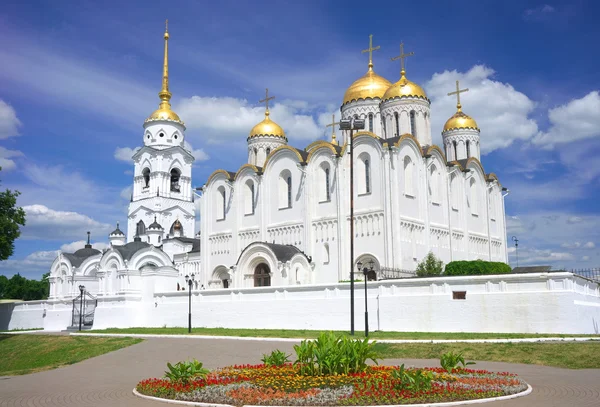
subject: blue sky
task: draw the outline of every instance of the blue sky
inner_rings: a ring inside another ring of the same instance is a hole
[[[194,184],[200,186],[216,168],[235,170],[246,160],[246,134],[262,117],[263,108],[257,103],[267,86],[276,97],[271,116],[284,127],[292,145],[303,148],[313,140],[326,137],[325,124],[339,108],[345,89],[366,71],[367,57],[359,51],[368,47],[368,34],[381,49],[374,54],[375,70],[395,83],[400,67],[389,58],[398,54],[400,40],[416,55],[407,60],[407,76],[424,87],[432,101],[432,129],[436,143],[441,143],[441,126],[454,111],[455,100],[446,96],[458,78],[471,91],[462,97],[464,111],[476,119],[481,129],[482,161],[487,172],[495,172],[511,193],[505,201],[510,236],[518,235],[520,264],[551,264],[575,269],[600,265],[600,216],[596,202],[600,196],[600,87],[597,77],[600,58],[594,50],[600,39],[600,6],[591,1],[511,1],[413,2],[381,1],[376,3],[346,2],[243,2],[226,0],[218,2],[194,1],[105,1],[15,2],[3,5],[0,15],[0,157],[2,187],[20,190],[19,204],[27,210],[27,222],[12,258],[0,263],[0,273],[38,277],[49,267],[57,249],[72,250],[82,246],[86,230],[90,230],[98,247],[104,247],[117,219],[124,225],[132,175],[131,151],[142,144],[142,122],[157,107],[161,77],[164,19],[170,19],[170,81],[174,109],[189,127],[186,136],[198,158],[193,171]]]

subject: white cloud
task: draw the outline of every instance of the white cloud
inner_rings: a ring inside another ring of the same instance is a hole
[[[447,93],[455,90],[455,82],[459,79],[461,89],[468,88],[470,92],[461,94],[461,103],[464,112],[476,120],[481,131],[481,143],[482,153],[486,154],[497,149],[508,147],[516,140],[527,140],[538,134],[538,127],[536,122],[528,117],[535,107],[535,103],[524,94],[516,90],[512,85],[493,79],[494,70],[482,65],[475,65],[468,72],[448,71],[434,74],[431,79],[424,85],[428,95],[432,101],[431,110],[436,113],[432,117],[432,135],[436,144],[441,145],[441,131],[446,120],[456,112],[456,97],[449,97]]]
[[[75,212],[57,211],[49,208],[43,205],[29,205],[23,207],[26,213],[26,224],[22,229],[22,239],[29,239],[58,240],[69,238],[78,238],[85,237],[87,231],[91,231],[93,237],[100,237],[104,238],[111,230],[111,225],[99,222],[85,215]]]
[[[23,157],[23,152],[16,150],[10,150],[0,146],[0,166],[3,171],[10,171],[16,167],[16,162],[10,158]]]
[[[564,143],[569,143],[583,139],[600,137],[600,92],[593,91],[582,98],[572,100],[568,103],[549,110],[548,115],[551,126],[547,132],[541,132],[533,139],[533,143],[548,148],[553,148],[555,144]]]
[[[182,117],[186,117],[186,125],[189,130],[188,139],[191,132],[198,132],[204,140],[210,143],[220,143],[232,140],[244,141],[253,127],[264,119],[264,107],[256,106],[243,99],[227,97],[210,97],[194,96],[180,102],[175,109]],[[319,138],[323,133],[323,129],[318,126],[312,115],[304,113],[307,105],[294,100],[290,105],[279,103],[274,104],[270,109],[270,118],[282,127],[289,139],[302,140],[313,140]]]
[[[132,186],[129,186],[121,190],[120,195],[121,198],[125,200],[130,201],[133,188]]]
[[[561,247],[565,248],[570,249],[580,248],[581,247],[581,243],[579,242],[576,242],[572,243],[565,243],[561,244]]]
[[[583,246],[583,248],[587,249],[591,249],[595,248],[595,243],[590,241],[586,243]]]
[[[555,12],[557,10],[553,6],[546,4],[533,8],[524,10],[523,16],[525,20],[532,20],[541,19]]]
[[[16,113],[13,107],[0,99],[0,139],[6,139],[10,137],[17,136],[19,135],[18,129],[21,125],[20,121],[17,117]]]
[[[87,241],[85,240],[75,241],[70,243],[61,245],[60,250],[66,253],[72,253],[80,249],[84,248]],[[92,246],[93,248],[101,251],[110,247],[109,243],[103,242],[92,242]]]
[[[590,257],[588,256],[582,256],[581,259],[581,261],[589,261],[590,259]]]
[[[187,141],[185,141],[184,144],[184,148],[190,152],[194,157],[196,162],[206,161],[206,160],[210,159],[209,155],[203,150],[205,149],[194,149],[191,144]]]
[[[124,147],[117,147],[114,153],[114,158],[120,161],[123,161],[129,163],[133,163],[133,161],[132,156],[141,148],[139,147],[134,148]]]

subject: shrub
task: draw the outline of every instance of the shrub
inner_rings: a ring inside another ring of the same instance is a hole
[[[183,384],[187,384],[191,381],[197,378],[205,379],[210,370],[203,368],[203,364],[195,359],[192,360],[185,362],[179,362],[174,365],[167,363],[168,371],[165,371],[165,375],[164,377],[169,379],[173,382],[177,382]]]
[[[425,258],[418,264],[416,271],[417,276],[419,277],[438,276],[442,274],[443,270],[443,262],[436,257],[432,252],[429,252]]]
[[[293,364],[299,367],[300,374],[313,376],[318,375],[335,375],[366,372],[367,368],[367,360],[371,360],[377,364],[377,355],[374,351],[375,342],[369,342],[367,337],[363,340],[355,339],[356,340],[349,339],[345,336],[330,333],[321,333],[316,340],[304,340],[298,345],[293,346],[298,359]]]
[[[440,361],[441,366],[449,373],[452,373],[452,370],[465,368],[468,365],[472,365],[476,363],[472,362],[465,362],[464,358],[461,353],[456,353],[449,351],[441,356]]]
[[[282,366],[289,361],[289,355],[287,355],[283,352],[279,350],[273,350],[270,355],[263,354],[262,362],[267,366],[278,366],[276,367]]]
[[[473,261],[453,261],[447,264],[445,268],[445,275],[452,276],[475,275],[507,274],[513,272],[509,265],[501,262],[491,262],[480,260],[475,260]]]

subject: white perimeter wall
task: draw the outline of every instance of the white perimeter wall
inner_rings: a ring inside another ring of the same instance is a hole
[[[567,273],[517,275],[452,277],[396,280],[368,283],[368,297],[370,330],[436,332],[498,332],[598,334],[600,324],[600,285]],[[192,322],[195,327],[312,329],[319,330],[349,330],[350,283],[328,285],[208,290],[192,292]],[[94,329],[114,327],[162,327],[187,326],[188,292],[155,293],[144,302],[140,296],[99,298],[94,321]],[[0,329],[11,329],[41,327],[51,330],[66,328],[70,321],[71,309],[70,302],[37,302],[33,303],[16,303],[8,319],[5,304],[0,305]],[[355,330],[364,330],[364,282],[355,285]],[[453,291],[466,291],[466,300],[453,300]]]

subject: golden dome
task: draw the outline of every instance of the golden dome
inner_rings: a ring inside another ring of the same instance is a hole
[[[253,127],[249,135],[249,139],[250,138],[261,136],[272,136],[284,138],[287,142],[287,139],[284,131],[278,124],[271,120],[269,116],[270,114],[267,109],[265,112],[265,119]]]
[[[469,116],[462,112],[463,111],[459,108],[457,112],[447,120],[443,128],[443,132],[456,129],[474,129],[479,130],[479,129],[475,120]]]
[[[357,80],[346,90],[343,101],[343,105],[353,101],[362,100],[370,98],[382,98],[388,88],[392,85],[391,82],[375,73],[373,69],[372,63],[370,63],[369,68],[366,74]]]
[[[404,69],[402,70],[400,80],[389,87],[383,96],[382,101],[384,101],[398,97],[414,97],[423,98],[428,100],[427,96],[424,90],[420,86],[406,78]]]
[[[161,101],[158,109],[151,114],[145,121],[146,122],[158,120],[168,120],[177,122],[183,125],[184,124],[179,117],[171,108],[170,100],[172,95],[169,91],[168,70],[168,43],[169,35],[167,27],[164,34],[165,43],[163,68],[162,87],[158,95]]]

